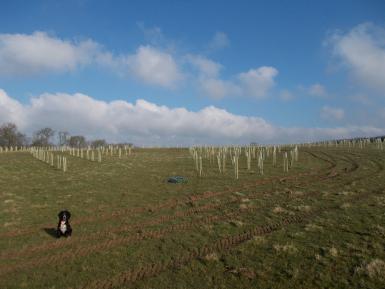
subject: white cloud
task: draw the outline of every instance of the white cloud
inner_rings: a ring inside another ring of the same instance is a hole
[[[219,78],[220,71],[223,67],[222,65],[212,60],[200,55],[192,55],[190,54],[185,57],[186,61],[190,64],[196,69],[197,81],[201,91],[203,92],[203,94],[215,99],[220,99],[228,95],[239,94],[239,89],[236,84],[235,84],[230,81],[226,81]]]
[[[263,66],[257,69],[251,69],[247,72],[238,74],[238,76],[242,90],[244,95],[252,97],[258,99],[265,97],[268,91],[274,84],[274,77],[278,75],[278,70],[273,67]]]
[[[218,99],[228,96],[237,96],[248,97],[256,99],[261,99],[267,96],[267,94],[274,84],[274,78],[278,73],[277,69],[270,67],[262,67],[255,69],[251,69],[247,72],[241,73],[233,80],[223,80],[218,77],[207,77],[203,71],[199,77],[199,84],[202,91],[207,95],[213,98]]]
[[[223,67],[222,65],[206,57],[199,55],[190,55],[185,56],[186,61],[194,67],[197,71],[197,75],[198,83],[202,92],[212,98],[219,99],[228,96],[238,96],[251,97],[256,99],[260,99],[266,96],[269,90],[274,84],[274,78],[279,72],[273,67],[264,66],[254,69],[250,69],[249,71],[240,73],[231,79],[229,80],[224,80],[220,78],[220,72]]]
[[[63,40],[50,36],[43,32],[35,32],[31,35],[21,34],[0,34],[0,75],[10,76],[21,75],[32,75],[47,72],[59,72],[72,71],[82,65],[89,64],[93,59],[94,55],[98,52],[99,48],[98,44],[90,40],[81,41],[77,43]]]
[[[131,74],[146,83],[172,88],[176,87],[177,83],[184,77],[181,71],[180,71],[176,62],[172,55],[150,46],[140,46],[137,50],[135,54],[127,56],[126,63]]]
[[[355,27],[345,34],[338,32],[334,33],[327,41],[332,47],[334,56],[338,57],[342,62],[351,72],[355,78],[363,84],[369,87],[385,93],[385,29],[370,23],[364,23]]]
[[[229,95],[238,95],[240,90],[240,88],[235,84],[230,81],[224,81],[220,79],[216,78],[200,78],[199,82],[201,89],[205,95],[207,95],[215,99],[220,99]]]
[[[35,32],[31,34],[0,34],[0,76],[34,75],[44,73],[73,71],[84,65],[98,65],[107,68],[121,76],[131,76],[147,84],[173,89],[179,86],[186,74],[176,59],[175,53],[171,53],[154,46],[139,46],[135,52],[117,55],[103,48],[103,46],[91,40],[87,40],[78,42],[65,40],[49,35],[44,32]],[[274,84],[274,77],[279,73],[275,68],[264,66],[240,73],[227,80],[222,79],[218,76],[224,66],[212,60],[200,55],[187,54],[183,59],[196,69],[194,77],[202,92],[214,98],[221,98],[229,95],[254,97],[258,99],[265,97],[268,91]],[[225,33],[217,32],[212,42],[216,48],[228,45],[228,39]],[[142,26],[143,30],[152,37],[163,38],[160,28],[148,29]]]
[[[321,97],[326,96],[326,92],[325,87],[320,84],[316,83],[316,84],[311,85],[308,90],[309,94],[313,96],[316,96]]]
[[[24,124],[23,106],[16,100],[8,96],[7,94],[4,90],[0,89],[0,124],[2,123],[9,122],[13,122],[17,124],[18,125],[23,126]]]
[[[229,46],[230,42],[228,36],[223,32],[216,32],[209,44],[208,46],[210,50],[216,50],[224,48],[228,46]]]
[[[23,34],[0,34],[0,75],[10,76],[25,75],[29,76],[44,73],[73,71],[84,65],[88,65],[95,64],[110,68],[116,73],[123,75],[131,75],[146,83],[170,88],[174,88],[183,76],[173,56],[154,47],[150,46],[139,46],[136,52],[131,54],[116,55],[106,50],[99,44],[91,40],[87,40],[78,42],[68,41],[49,35],[44,32],[35,32],[31,35]]]
[[[379,135],[385,133],[385,128],[379,128],[367,126],[359,126],[328,128],[312,128],[278,127],[259,117],[251,117],[233,114],[225,110],[210,105],[198,111],[191,111],[184,108],[171,108],[154,104],[140,99],[133,103],[120,100],[108,102],[97,100],[81,93],[71,94],[60,93],[52,94],[47,93],[31,99],[30,103],[23,104],[8,96],[4,91],[0,89],[0,123],[11,121],[16,123],[22,131],[30,134],[34,131],[47,126],[51,127],[55,130],[68,130],[74,135],[81,134],[90,139],[95,138],[105,138],[110,141],[130,141],[136,144],[152,145],[231,144],[246,144],[252,142],[269,143],[301,142],[346,137]]]
[[[222,69],[222,65],[212,60],[200,55],[194,55],[190,54],[185,56],[185,58],[187,62],[188,62],[198,70],[198,73],[201,78],[205,78],[208,77],[213,78],[217,78],[221,69]]]
[[[320,113],[320,116],[325,119],[330,120],[340,120],[344,118],[344,110],[339,108],[335,108],[327,106],[323,106]]]

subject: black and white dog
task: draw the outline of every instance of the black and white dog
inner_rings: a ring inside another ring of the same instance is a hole
[[[72,232],[72,229],[69,223],[69,218],[70,220],[71,215],[69,211],[65,210],[66,211],[61,211],[58,215],[59,220],[57,228],[57,238],[61,238],[59,237],[64,236],[66,237],[71,236]]]

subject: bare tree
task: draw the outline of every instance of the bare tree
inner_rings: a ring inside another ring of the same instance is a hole
[[[54,136],[54,130],[48,127],[41,129],[34,134],[32,145],[37,146],[47,146],[51,145],[50,139]]]
[[[59,144],[60,146],[65,145],[67,145],[69,141],[69,139],[70,137],[68,132],[66,131],[60,131],[58,132]]]
[[[72,147],[85,147],[87,145],[86,140],[84,136],[71,136],[69,140],[69,145]]]
[[[18,131],[17,126],[13,123],[6,123],[0,127],[0,146],[19,146],[26,145],[27,141],[26,136]]]
[[[98,139],[93,141],[92,140],[91,145],[96,148],[97,147],[106,146],[107,144],[106,140],[102,139]]]

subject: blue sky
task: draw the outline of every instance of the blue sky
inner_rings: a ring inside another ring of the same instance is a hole
[[[116,1],[0,1],[0,122],[14,121],[25,133],[31,133],[43,126],[50,126],[57,130],[67,130],[73,134],[83,134],[90,138],[104,137],[112,141],[134,141],[141,144],[246,143],[250,141],[270,143],[312,141],[319,139],[379,134],[385,133],[385,12],[385,1]]]

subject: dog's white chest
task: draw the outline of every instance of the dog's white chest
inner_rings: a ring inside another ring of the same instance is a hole
[[[63,222],[60,224],[60,231],[64,234],[66,232],[67,228],[66,224]]]

